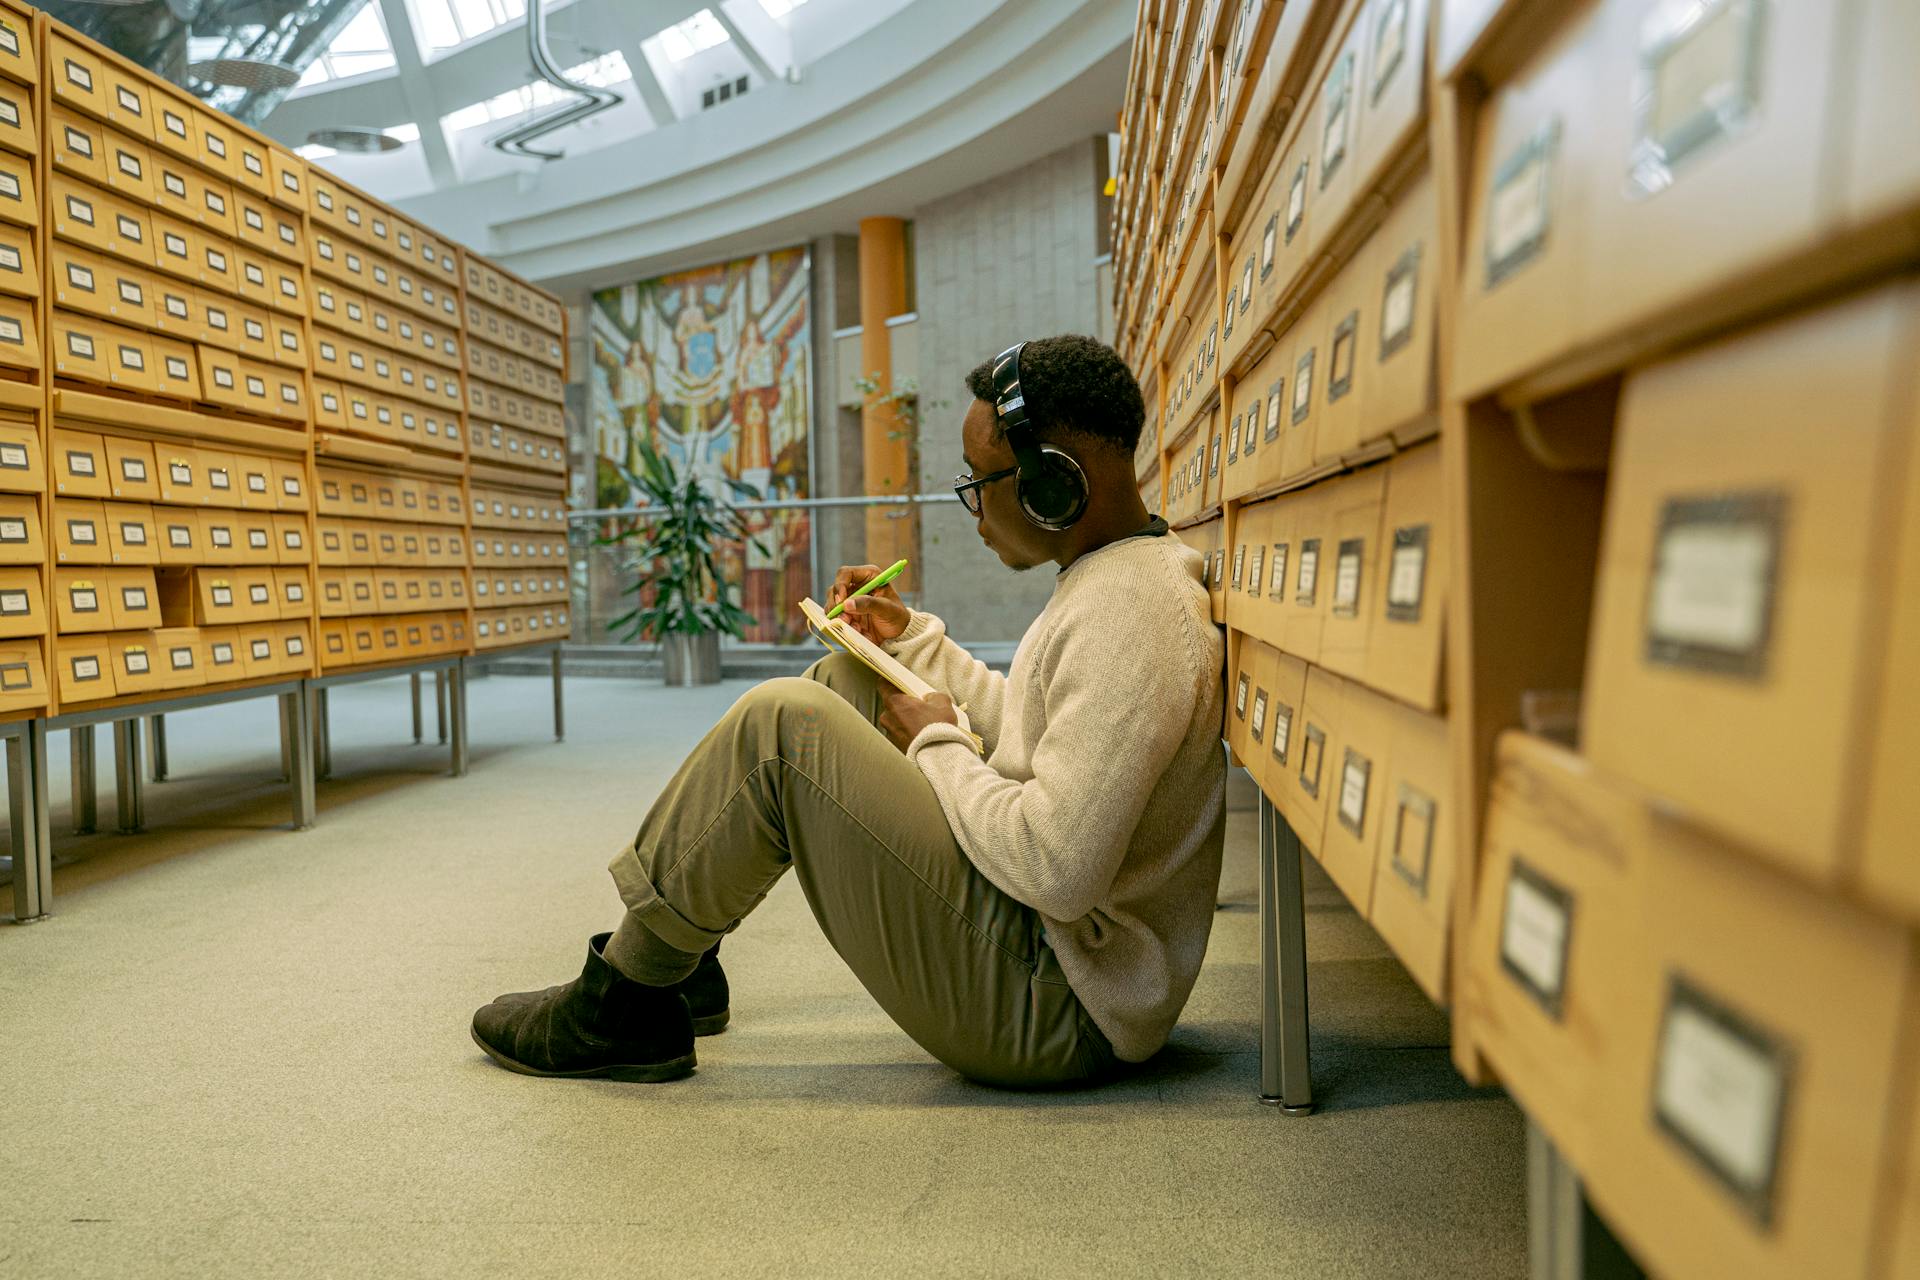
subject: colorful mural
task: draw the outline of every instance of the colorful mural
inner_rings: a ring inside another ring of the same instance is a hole
[[[723,492],[722,476],[746,483],[766,498],[807,497],[812,381],[808,256],[802,247],[677,273],[598,292],[591,308],[593,433],[599,458],[596,505],[625,506],[633,496],[613,462],[636,466],[635,441],[649,438],[680,472],[690,467]],[[795,604],[810,593],[810,522],[804,510],[749,513],[760,548],[736,549],[726,564],[729,579],[742,584],[739,603],[759,620],[745,638],[757,641],[796,642],[806,638]]]

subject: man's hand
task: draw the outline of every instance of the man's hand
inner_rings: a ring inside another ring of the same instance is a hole
[[[841,566],[823,607],[829,611],[844,600],[848,603],[840,616],[870,641],[881,643],[898,637],[910,623],[910,612],[891,584],[849,600],[851,593],[880,574],[881,568],[873,565]]]
[[[883,684],[881,691],[886,708],[879,717],[878,724],[897,748],[904,753],[923,728],[932,723],[959,724],[952,699],[944,693],[933,693],[922,699]]]

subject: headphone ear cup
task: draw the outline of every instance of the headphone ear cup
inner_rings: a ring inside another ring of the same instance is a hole
[[[1018,498],[1029,521],[1040,527],[1054,531],[1069,529],[1084,513],[1088,503],[1088,485],[1083,470],[1071,456],[1048,444],[1039,447],[1040,463],[1039,473],[1031,478],[1024,471],[1018,480]]]

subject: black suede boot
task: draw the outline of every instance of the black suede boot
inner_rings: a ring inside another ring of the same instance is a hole
[[[730,1018],[730,992],[726,977],[717,958],[720,945],[718,942],[702,956],[697,967],[691,975],[669,989],[680,993],[687,1001],[695,1036],[716,1035],[727,1026]]]
[[[570,983],[538,993],[519,993],[501,998],[475,1012],[472,1025],[473,1040],[501,1066],[527,1075],[573,1077],[603,1076],[632,1082],[662,1082],[690,1075],[696,1066],[693,1031],[686,1001],[674,988],[652,988],[623,977],[604,959],[601,950],[610,934],[590,938],[587,960],[580,976]]]

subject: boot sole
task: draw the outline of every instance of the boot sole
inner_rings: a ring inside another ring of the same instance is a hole
[[[548,1071],[535,1068],[506,1056],[482,1039],[477,1030],[470,1028],[470,1033],[477,1046],[499,1065],[517,1074],[545,1078],[607,1078],[622,1082],[645,1083],[660,1083],[683,1078],[693,1073],[696,1067],[696,1055],[691,1052],[682,1057],[655,1064],[612,1064],[601,1067],[569,1071]]]
[[[692,1023],[693,1030],[696,1036],[708,1036],[720,1033],[727,1027],[730,1019],[730,1010],[722,1010],[717,1013],[693,1018]]]

